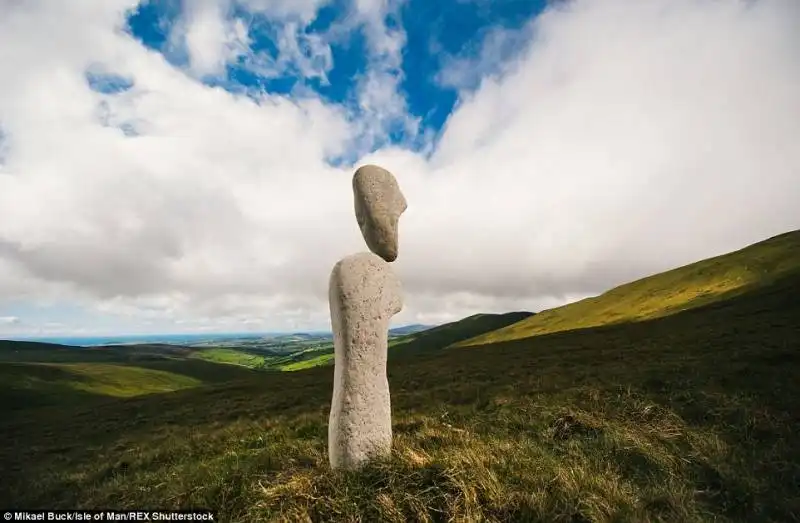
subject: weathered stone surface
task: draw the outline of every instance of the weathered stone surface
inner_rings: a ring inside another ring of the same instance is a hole
[[[372,253],[359,253],[344,258],[334,266],[329,283],[329,297],[335,353],[334,385],[328,432],[329,460],[332,468],[356,468],[372,458],[390,454],[392,441],[390,391],[386,373],[389,324],[391,317],[402,310],[402,291],[400,283],[387,262]]]
[[[353,179],[356,218],[363,236],[370,250],[388,262],[394,261],[398,254],[398,223],[400,215],[407,209],[407,203],[394,176],[389,171],[374,165],[366,165],[359,168],[355,173]]]

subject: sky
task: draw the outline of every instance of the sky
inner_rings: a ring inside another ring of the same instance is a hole
[[[351,178],[358,165],[377,164],[394,173],[409,204],[400,221],[400,251],[393,268],[403,284],[405,305],[392,324],[437,324],[480,312],[537,311],[593,295],[630,280],[736,249],[800,226],[800,3],[795,0],[571,0],[546,3],[533,0],[2,0],[0,12],[0,336],[329,330],[328,279],[333,265],[344,256],[367,250],[354,217]]]

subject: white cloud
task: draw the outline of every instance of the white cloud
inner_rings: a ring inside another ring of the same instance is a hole
[[[170,36],[173,46],[184,48],[188,54],[190,71],[200,77],[208,75],[221,76],[227,64],[235,62],[239,57],[247,57],[246,61],[262,75],[281,75],[291,66],[296,67],[303,76],[321,75],[330,68],[330,48],[313,35],[304,34],[302,30],[315,19],[317,10],[328,0],[182,0],[183,12],[178,23],[173,27]],[[235,5],[241,6],[251,13],[265,16],[272,21],[283,23],[277,42],[279,53],[277,60],[268,59],[265,55],[255,56],[250,51],[249,25],[243,18],[232,16]]]
[[[462,91],[471,91],[478,87],[483,79],[493,76],[503,76],[515,63],[514,59],[519,52],[524,50],[531,36],[531,28],[530,24],[520,29],[511,29],[503,27],[489,27],[480,36],[480,40],[475,50],[474,45],[467,45],[459,55],[450,55],[441,50],[441,45],[434,40],[431,47],[437,51],[441,58],[442,65],[440,70],[435,77],[436,82],[443,87],[450,87]]]
[[[486,250],[501,253],[491,265],[480,255],[450,271],[450,277],[461,282],[481,268],[524,293],[554,286],[561,291],[599,290],[621,281],[737,247],[798,226],[800,149],[793,145],[800,136],[800,100],[793,86],[800,85],[800,21],[796,2],[709,2],[692,0],[638,3],[606,0],[574,3],[570,8],[546,13],[532,27],[536,39],[526,54],[501,81],[489,79],[452,117],[432,163],[453,177],[448,182],[460,184],[465,200],[474,204],[483,191],[485,212],[467,220],[459,210],[448,225],[454,239],[492,231],[482,242]],[[465,257],[470,246],[450,242],[447,251]],[[491,209],[490,226],[479,224]],[[433,277],[428,285],[441,286],[443,280]],[[485,276],[489,288],[500,288]]]
[[[400,11],[406,0],[355,0],[350,19],[356,21],[365,33],[370,52],[368,69],[361,79],[358,91],[359,107],[361,111],[361,134],[369,145],[380,143],[381,137],[386,135],[394,125],[400,125],[408,136],[414,136],[418,130],[419,119],[408,114],[407,104],[400,90],[400,86],[404,78],[402,67],[403,58],[402,52],[406,42],[406,33],[399,23]]]
[[[286,20],[291,19],[297,20],[303,23],[309,23],[315,18],[319,9],[330,2],[330,0],[239,0],[239,3],[245,6],[251,11],[265,13],[269,14],[271,18]]]
[[[210,75],[218,75],[224,72],[225,65],[248,51],[249,43],[246,27],[240,19],[230,17],[229,12],[232,6],[228,0],[192,0],[183,2],[185,11],[182,22],[173,30],[172,39],[183,39],[189,56],[191,71],[199,76]]]
[[[306,26],[295,21],[289,21],[277,26],[267,26],[266,22],[259,21],[256,25],[259,30],[270,33],[277,49],[277,56],[265,51],[247,53],[243,62],[243,66],[253,73],[264,78],[277,78],[287,76],[294,76],[304,80],[319,79],[324,85],[328,83],[327,74],[333,66],[331,43],[326,36],[306,32]]]
[[[793,1],[597,0],[577,2],[542,15],[529,29],[532,43],[498,76],[487,78],[461,100],[431,158],[389,147],[362,159],[383,165],[396,173],[410,205],[401,222],[401,251],[396,266],[407,292],[406,307],[397,323],[451,319],[471,313],[547,307],[662,269],[733,249],[798,226],[800,219],[800,96],[800,5]],[[257,324],[261,317],[265,329],[326,327],[327,278],[334,262],[344,255],[365,249],[352,214],[351,169],[331,168],[324,161],[376,124],[351,119],[346,110],[306,97],[297,101],[266,95],[258,102],[202,85],[121,31],[125,12],[135,1],[0,3],[0,124],[10,139],[0,174],[0,301],[61,300],[145,324],[163,319],[186,325]],[[355,7],[372,30],[373,67],[360,91],[369,116],[409,117],[396,88],[404,33],[385,24],[386,4]],[[223,32],[214,24],[193,43],[194,67],[211,71],[225,58]],[[133,80],[133,88],[115,96],[89,90],[83,71],[96,64]],[[115,126],[130,121],[141,135],[129,138]],[[318,3],[308,4],[298,16],[306,24]],[[97,117],[101,102],[107,103],[110,126]]]
[[[331,45],[347,41],[355,31],[362,31],[366,39],[367,68],[358,75],[355,107],[349,107],[354,132],[349,145],[359,151],[368,150],[384,142],[388,133],[399,126],[412,138],[418,131],[419,119],[408,114],[406,101],[399,88],[404,78],[402,64],[406,35],[401,25],[391,22],[398,20],[406,0],[354,0],[345,7],[345,12],[321,34],[307,32],[308,26],[315,21],[317,11],[326,1],[281,2],[257,0],[241,0],[237,3],[249,9],[251,17],[247,24],[240,18],[231,17],[234,0],[200,0],[184,3],[186,10],[180,21],[172,30],[173,45],[183,45],[188,52],[191,72],[199,77],[223,74],[225,65],[242,58],[242,64],[252,72],[266,78],[294,75],[303,80],[318,79],[327,84],[327,74],[333,66]],[[252,29],[269,34],[277,49],[277,55],[267,50],[253,51],[247,47],[251,42],[247,32]],[[295,95],[306,95],[302,80],[294,91]]]
[[[189,70],[197,76],[224,76],[225,66],[241,59],[241,63],[253,72],[263,77],[272,78],[294,73],[304,79],[319,78],[326,80],[326,74],[332,66],[331,46],[322,36],[304,31],[313,22],[317,10],[324,2],[283,2],[251,0],[199,0],[184,3],[185,9],[178,23],[171,30],[172,46],[186,50],[190,61]],[[277,48],[277,55],[263,50],[253,52],[250,31],[267,33]],[[234,16],[235,5],[247,8],[247,15]]]

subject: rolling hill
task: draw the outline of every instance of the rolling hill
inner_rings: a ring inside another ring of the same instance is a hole
[[[393,355],[412,353],[421,350],[432,350],[441,349],[457,342],[471,338],[480,334],[493,331],[531,317],[533,313],[524,311],[499,314],[477,314],[455,321],[421,331],[391,339],[389,343]]]
[[[478,314],[453,322],[434,327],[426,327],[417,325],[390,330],[389,347],[389,358],[393,359],[416,355],[421,351],[430,351],[444,348],[454,343],[510,324],[530,316],[531,312],[514,312],[501,314]],[[293,354],[281,359],[274,359],[268,364],[283,371],[293,371],[304,370],[312,367],[334,365],[334,349],[331,341],[329,345],[318,349],[305,351]]]
[[[399,336],[411,334],[427,330],[435,327],[434,325],[412,324],[411,325],[407,325],[393,328],[389,330],[389,336]]]
[[[30,408],[96,403],[114,398],[126,398],[140,395],[172,392],[181,389],[245,378],[255,372],[242,367],[220,364],[199,359],[191,348],[167,345],[136,345],[97,347],[75,347],[47,343],[1,340],[0,345],[0,408],[7,414],[24,412]]]
[[[415,355],[419,352],[441,349],[451,344],[510,324],[530,316],[531,312],[514,312],[501,314],[478,314],[453,322],[434,327],[428,327],[421,325],[413,325],[389,330],[390,358],[395,358]],[[332,340],[318,347],[297,351],[283,355],[264,357],[255,352],[246,352],[234,349],[204,349],[193,354],[194,357],[222,363],[233,363],[266,370],[295,371],[305,370],[313,367],[334,365],[334,350]]]
[[[800,272],[800,230],[776,236],[734,252],[701,261],[619,286],[601,295],[542,312],[518,322],[453,344],[457,347],[475,346],[507,341],[556,332],[657,318],[731,298],[771,284],[776,281]]]
[[[203,383],[195,378],[181,374],[162,370],[131,366],[102,363],[10,363],[0,365],[0,402],[8,408],[15,410],[27,408],[33,405],[60,404],[72,401],[76,402],[85,401],[86,396],[126,397],[163,392],[170,392],[184,388],[197,386]]]

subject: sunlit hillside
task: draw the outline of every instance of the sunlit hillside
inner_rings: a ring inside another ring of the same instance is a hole
[[[656,318],[730,298],[770,284],[781,279],[800,273],[800,231],[793,231],[769,239],[734,252],[695,263],[619,286],[599,296],[545,311],[508,326],[456,343],[457,346],[479,345],[568,330]]]

